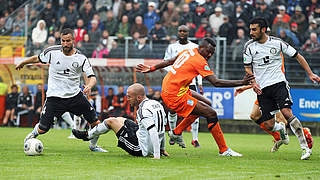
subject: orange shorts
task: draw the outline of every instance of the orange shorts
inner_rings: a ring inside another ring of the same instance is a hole
[[[258,105],[259,107],[259,103],[257,99],[254,104]]]
[[[161,92],[161,96],[164,102],[167,106],[167,107],[176,112],[179,116],[186,117],[193,111],[198,100],[193,97],[190,90],[188,90],[187,93],[186,93],[181,96],[172,95],[165,92]]]

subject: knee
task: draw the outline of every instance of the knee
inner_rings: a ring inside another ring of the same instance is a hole
[[[117,122],[117,119],[115,118],[107,118],[109,119],[105,119],[104,122],[104,123],[110,127],[113,127],[111,126]]]
[[[216,111],[210,108],[210,110],[209,108],[207,112],[208,112],[209,119],[210,118],[216,118],[217,116],[217,115]]]
[[[260,117],[253,113],[250,114],[250,119],[254,121],[258,121],[260,118]]]

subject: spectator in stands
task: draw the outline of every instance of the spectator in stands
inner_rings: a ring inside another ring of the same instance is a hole
[[[55,32],[60,32],[64,29],[69,27],[69,26],[66,21],[67,21],[66,16],[61,16],[59,20],[59,22],[56,28],[55,27]]]
[[[6,32],[5,25],[5,20],[7,20],[3,17],[0,17],[0,33],[3,34]]]
[[[272,33],[274,36],[278,36],[280,31],[280,29],[288,29],[286,30],[290,29],[290,27],[289,22],[285,22],[287,21],[286,18],[283,18],[283,14],[277,14],[276,19],[278,20],[273,22],[275,23],[272,24]],[[286,21],[283,21],[284,20]]]
[[[37,86],[37,90],[35,98],[34,106],[35,112],[36,115],[38,120],[40,119],[40,115],[42,110],[42,84],[38,84]]]
[[[12,32],[10,36],[14,36],[19,37],[23,36],[23,33],[19,25],[16,25],[13,32]]]
[[[198,27],[200,26],[201,22],[202,19],[206,19],[208,15],[207,16],[205,8],[202,5],[201,3],[198,3],[196,7],[193,20],[194,24]]]
[[[44,47],[44,49],[45,49],[56,44],[56,39],[52,36],[50,36],[47,41],[47,43]]]
[[[130,25],[128,21],[128,19],[129,19],[127,15],[123,15],[121,19],[121,23],[119,23],[118,28],[116,34],[116,36],[120,39],[127,37],[129,37]]]
[[[70,28],[74,29],[78,18],[79,17],[78,13],[75,8],[76,4],[76,3],[72,1],[73,2],[70,2],[68,6],[68,10],[66,11],[64,11],[63,16],[67,17],[66,18],[66,23]]]
[[[202,7],[205,8],[207,17],[215,12],[214,11],[214,10],[216,6],[216,2],[215,2],[211,0],[205,0],[204,4],[202,4]]]
[[[195,36],[196,38],[200,39],[204,38],[209,28],[208,26],[208,22],[204,17],[202,20],[201,18],[201,23],[198,29],[196,29]]]
[[[85,57],[91,57],[94,49],[95,49],[95,44],[93,43],[92,42],[90,38],[89,34],[85,34],[84,37],[82,45],[83,49],[87,50],[81,53],[83,53],[87,56]]]
[[[114,16],[118,21],[121,20],[122,12],[122,10],[125,4],[125,3],[121,1],[123,0],[114,0],[113,3],[112,9]]]
[[[288,0],[287,4],[287,8],[288,10],[287,12],[291,17],[295,12],[298,5],[301,9],[301,6],[299,6],[300,4],[300,0]]]
[[[249,16],[246,11],[243,10],[241,5],[236,5],[235,14],[233,17],[234,19],[235,24],[238,20],[242,19],[240,20],[243,20],[245,22],[249,22],[250,18],[249,20]]]
[[[105,39],[103,40],[101,40],[101,41],[94,51],[92,55],[92,58],[107,58],[109,53],[109,51],[107,47],[107,42],[109,42]]]
[[[28,118],[28,126],[30,127],[32,126],[34,109],[33,97],[29,90],[28,86],[24,86],[22,89],[22,93],[19,94],[17,104],[18,109],[17,112],[17,125],[19,125],[21,117],[21,115],[27,114]]]
[[[224,23],[223,19],[225,16],[226,15],[222,14],[222,8],[220,7],[216,7],[215,9],[215,13],[211,15],[210,15],[209,19],[209,23],[212,29],[214,34],[217,35],[218,35],[220,26]]]
[[[245,34],[245,33],[244,29],[240,28],[238,29],[237,30],[237,37],[234,39],[233,40],[231,44],[232,56],[232,60],[235,61],[236,61],[237,58],[241,58],[242,57],[243,49],[243,48],[245,44],[248,40],[248,38]]]
[[[135,19],[138,15],[139,16],[143,17],[144,15],[144,8],[140,6],[142,5],[140,4],[139,0],[133,0],[133,11],[132,15]]]
[[[296,47],[300,47],[303,43],[304,41],[303,34],[298,33],[298,25],[296,23],[292,23],[290,27],[290,30],[285,30],[287,35],[288,36],[293,40],[294,44],[293,46]]]
[[[112,39],[113,38],[109,37],[109,32],[107,30],[103,30],[101,40],[100,41],[106,40],[105,41],[107,42],[107,46],[108,50],[110,50],[112,46]]]
[[[279,8],[279,13],[275,18],[273,21],[273,25],[274,24],[278,21],[281,21],[285,23],[289,24],[290,20],[290,16],[286,13],[286,7],[284,5],[280,5]]]
[[[238,5],[241,6],[243,13],[244,15],[245,13],[248,17],[248,21],[245,20],[247,19],[243,19],[246,21],[244,22],[249,22],[249,21],[252,17],[254,8],[253,5],[250,4],[246,1],[248,0],[241,0],[239,1],[236,2],[237,7]]]
[[[192,20],[188,20],[190,21],[187,21],[186,25],[189,29],[189,36],[191,37],[195,37],[195,34],[196,28],[195,24],[193,24]]]
[[[18,96],[19,96],[18,92],[18,88],[15,84],[11,86],[11,93],[7,94],[6,98],[5,109],[5,113],[2,126],[4,126],[13,125],[15,120],[15,112],[17,108]]]
[[[149,87],[147,91],[147,96],[146,94],[147,98],[152,99],[153,99],[154,93],[154,89]]]
[[[245,35],[247,38],[249,34],[249,30],[244,20],[240,19],[238,19],[235,26],[235,32],[234,36],[237,36],[237,30],[239,29],[243,29],[245,33]]]
[[[83,19],[84,26],[86,27],[90,25],[90,22],[93,18],[93,14],[94,16],[95,12],[93,8],[92,3],[91,4],[90,0],[86,0],[84,3],[83,7],[84,8],[79,11],[80,18]]]
[[[46,8],[41,12],[40,17],[42,19],[46,22],[47,27],[51,27],[56,21],[56,13],[52,7],[52,3],[49,1],[48,3],[47,1]]]
[[[182,11],[180,13],[180,20],[179,24],[181,25],[185,25],[188,22],[192,22],[193,24],[193,19],[194,15],[193,12],[190,11],[190,9],[189,4],[183,4],[182,9]],[[193,37],[192,35],[191,37]]]
[[[151,49],[149,45],[147,44],[146,43],[146,39],[147,41],[146,37],[142,36],[140,36],[138,40],[138,45],[134,46],[132,50],[132,58],[151,58]]]
[[[317,23],[316,20],[311,20],[309,24],[309,27],[307,31],[305,32],[303,37],[305,38],[303,39],[307,39],[309,38],[311,33],[314,32],[317,34],[320,34],[320,28],[319,28]]]
[[[128,20],[130,23],[135,21],[135,19],[133,15],[133,9],[132,4],[131,2],[127,2],[125,5],[125,8],[122,14],[122,16],[124,15],[128,16]]]
[[[106,19],[106,12],[112,8],[112,0],[97,0],[95,6],[98,13],[99,11],[99,14],[101,18],[102,21],[105,21]]]
[[[315,20],[317,24],[320,24],[320,4],[318,5],[317,5],[314,11],[314,12],[311,13],[309,17],[309,22],[312,22],[310,21]]]
[[[93,16],[92,20],[96,20],[98,23],[98,27],[102,33],[103,29],[104,31],[104,25],[102,21],[101,22],[99,14],[95,13]],[[92,24],[89,24],[88,26],[88,30],[90,30],[92,28]]]
[[[226,16],[223,18],[224,22],[220,27],[219,30],[219,36],[224,37],[228,38],[227,39],[227,45],[231,45],[232,41],[234,37],[234,30],[233,25],[229,22],[229,18],[230,17]]]
[[[300,6],[296,6],[294,15],[292,15],[290,20],[290,24],[293,23],[297,23],[298,27],[298,32],[302,34],[304,33],[308,26],[308,21],[306,17],[302,12],[302,8]]]
[[[163,26],[168,29],[171,25],[172,20],[174,19],[178,21],[180,17],[178,12],[173,1],[168,1],[167,6],[167,10],[164,11],[161,18],[161,20],[163,23],[164,21]]]
[[[83,43],[84,42],[80,41],[76,44],[76,50],[77,48],[80,52],[80,53],[85,55],[88,54],[87,51],[88,50],[83,47]]]
[[[179,23],[178,19],[173,18],[170,25],[167,29],[167,37],[173,36],[177,34],[178,30]]]
[[[114,108],[112,104],[115,94],[114,96],[114,89],[112,88],[108,88],[108,93],[106,97],[105,98],[104,106],[103,111],[103,119],[107,119],[106,118],[114,116],[113,113],[114,115]]]
[[[12,26],[14,29],[17,25],[21,27],[19,28],[22,29],[24,28],[24,19],[25,21],[24,11],[19,11],[21,12],[18,12],[17,16],[16,16],[14,21],[12,25]]]
[[[5,23],[5,27],[6,31],[11,31],[13,28],[13,24],[14,20],[10,15],[8,10],[7,9],[4,13],[4,18],[6,19]]]
[[[153,97],[151,98],[153,99],[160,102],[161,104],[165,104],[164,103],[161,97],[161,93],[160,90],[156,90],[154,93]]]
[[[34,45],[43,46],[47,39],[47,36],[48,32],[46,28],[46,24],[44,20],[39,20],[36,27],[32,30],[32,42]]]
[[[234,15],[234,3],[232,1],[228,0],[222,0],[217,3],[217,7],[221,7],[223,12],[226,16],[231,17]]]
[[[317,0],[310,0],[306,2],[305,5],[305,9],[307,12],[307,14],[306,14],[308,17],[315,12],[316,7],[320,5],[319,4],[320,2]]]
[[[135,19],[135,23],[131,26],[130,34],[132,37],[135,32],[139,32],[140,36],[145,37],[148,35],[148,28],[143,24],[143,20],[141,16],[137,16]]]
[[[98,43],[100,41],[101,35],[101,31],[98,27],[98,21],[96,20],[92,20],[91,23],[91,28],[88,32],[89,38],[92,43]]]
[[[91,91],[92,91],[90,95],[89,100],[90,104],[92,105],[96,112],[96,115],[99,116],[100,116],[101,111],[102,113],[101,108],[102,108],[101,105],[101,97],[99,93],[98,88],[95,86],[94,86]]]
[[[84,36],[87,32],[85,28],[84,27],[84,23],[82,19],[78,19],[77,21],[77,25],[76,29],[74,29],[75,43],[76,45],[79,41],[83,41]]]
[[[60,37],[61,39],[60,35],[60,31],[56,31],[55,33],[54,31],[54,37],[56,41],[56,44],[59,44],[60,42]]]
[[[291,46],[296,47],[296,45],[293,41],[291,37],[287,36],[287,34],[285,30],[280,30],[279,37],[280,38],[284,41],[291,45]]]
[[[160,19],[156,12],[155,13],[156,4],[153,2],[149,2],[148,5],[148,12],[144,14],[144,23],[147,27],[150,33],[150,31],[154,28],[156,21],[157,23]]]
[[[123,53],[124,51],[124,47],[123,49],[120,45],[119,47],[118,44],[116,41],[112,41],[112,47],[109,53],[109,57],[112,58],[124,58],[124,53]]]
[[[318,40],[317,35],[316,33],[312,33],[311,32],[310,37],[305,43],[302,47],[301,50],[305,51],[309,53],[312,53],[319,52],[320,48],[320,44]]]
[[[114,18],[113,11],[110,10],[106,12],[106,20],[103,22],[104,24],[105,29],[108,30],[108,31],[111,36],[115,35],[115,34],[117,27],[117,23],[118,23],[116,18]]]
[[[139,32],[135,32],[132,36],[132,45],[134,46],[138,46],[139,42],[140,34]],[[132,47],[131,47],[129,48],[134,48]]]
[[[258,16],[262,17],[266,19],[269,25],[273,23],[273,16],[268,8],[268,6],[265,2],[261,2],[259,3],[260,5],[260,9],[257,11],[256,16]]]
[[[127,98],[124,92],[124,88],[123,86],[119,86],[118,89],[118,95],[114,96],[112,103],[113,108],[114,106],[115,112],[115,117],[125,116],[125,112],[126,108],[125,110],[127,103]]]
[[[157,21],[155,25],[156,26],[152,28],[149,33],[149,37],[154,40],[160,40],[165,37],[166,37],[167,33],[165,28],[163,27],[161,22],[159,21]]]

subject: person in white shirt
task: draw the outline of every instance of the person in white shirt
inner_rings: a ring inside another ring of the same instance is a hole
[[[72,131],[74,136],[85,141],[89,140],[95,137],[107,133],[111,129],[114,131],[118,139],[118,146],[127,152],[131,155],[136,156],[146,156],[153,155],[153,159],[160,159],[160,155],[170,156],[165,150],[165,131],[166,115],[163,107],[158,101],[147,98],[145,94],[145,87],[138,83],[136,83],[128,87],[127,91],[127,95],[128,101],[130,105],[137,108],[137,120],[138,124],[131,120],[120,117],[116,117],[109,118],[89,131],[81,131],[73,129]]]
[[[292,131],[298,138],[302,152],[301,160],[308,159],[312,153],[308,146],[304,135],[303,128],[299,120],[293,115],[291,107],[292,103],[288,83],[285,77],[284,66],[284,54],[297,59],[297,60],[305,70],[309,76],[310,79],[315,83],[320,83],[320,77],[313,73],[304,57],[299,54],[292,46],[280,39],[275,37],[269,36],[266,33],[267,27],[267,23],[264,18],[256,17],[250,23],[250,35],[252,40],[248,41],[244,47],[243,58],[246,73],[250,74],[254,74],[255,78],[252,83],[253,89],[257,94],[259,104],[262,112],[261,121],[263,121],[266,128],[273,132],[278,131],[286,135],[281,138],[285,144],[289,144],[289,138],[286,131],[286,125],[282,122],[279,123],[275,121],[274,116],[279,109],[287,121]]]
[[[178,27],[178,36],[179,40],[176,42],[172,44],[170,44],[166,50],[164,60],[169,60],[175,57],[181,52],[186,49],[191,49],[198,48],[198,45],[188,40],[189,33],[189,29],[186,25],[182,25]],[[193,135],[193,141],[190,143],[196,148],[200,147],[199,141],[198,140],[199,118],[197,118],[191,126],[191,130]],[[191,84],[190,84],[189,88],[197,92],[197,82],[198,84],[200,93],[203,94],[202,79],[201,75],[199,75],[193,79]],[[176,113],[173,111],[169,110],[168,114],[168,118],[170,130],[171,132],[174,128],[175,129],[178,117]],[[187,147],[186,146],[184,142],[184,141],[179,142],[175,142],[174,140],[170,138],[169,141],[169,145],[173,145],[176,143],[183,148]],[[171,66],[164,69],[167,71],[170,71]]]
[[[36,138],[39,134],[43,134],[49,131],[54,122],[54,117],[59,117],[66,112],[70,112],[78,116],[82,115],[90,124],[92,128],[101,122],[97,119],[95,110],[84,95],[85,94],[90,94],[92,88],[96,83],[96,78],[91,65],[88,59],[76,49],[74,47],[74,35],[72,29],[67,28],[61,31],[61,45],[53,46],[46,49],[38,56],[33,56],[19,63],[16,67],[17,70],[23,69],[24,65],[38,63],[40,62],[45,64],[49,64],[48,87],[46,100],[43,108],[39,122],[34,128],[33,131],[26,136],[25,141],[32,138]],[[91,151],[106,152],[107,151],[97,146],[98,137],[91,140],[89,147]],[[84,85],[83,94],[80,88],[80,78],[84,71],[88,79],[88,83]]]

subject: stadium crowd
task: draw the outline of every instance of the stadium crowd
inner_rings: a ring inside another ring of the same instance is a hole
[[[76,40],[76,47],[89,57],[100,58],[110,57],[115,58],[124,58],[124,38],[130,37],[129,58],[162,58],[163,52],[153,53],[159,44],[166,44],[176,41],[177,27],[182,24],[186,24],[190,29],[190,36],[199,39],[206,37],[214,37],[218,36],[227,38],[227,44],[231,46],[233,60],[241,56],[242,48],[245,42],[249,39],[248,22],[252,17],[261,16],[267,19],[273,36],[277,36],[289,43],[296,48],[309,53],[319,52],[319,45],[320,2],[316,0],[244,0],[237,1],[227,0],[175,0],[171,1],[161,0],[86,0],[77,1],[67,0],[62,1],[56,0],[43,1],[33,0],[31,5],[28,23],[28,36],[32,48],[29,55],[36,54],[48,46],[60,43],[60,30],[67,27],[74,29]],[[8,15],[24,1],[3,1],[0,22],[0,28],[2,32],[12,36],[23,36],[24,32],[24,13],[23,9],[17,13],[15,18]],[[147,42],[153,40],[153,49]]]

